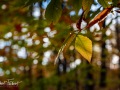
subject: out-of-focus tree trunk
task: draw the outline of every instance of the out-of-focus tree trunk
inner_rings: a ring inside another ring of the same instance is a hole
[[[67,62],[65,58],[63,61],[63,73],[66,73],[67,69]]]
[[[62,65],[62,63],[59,57],[57,67],[57,74],[59,77],[60,78],[61,74],[60,65]],[[57,90],[61,90],[61,85],[62,87],[61,82],[61,80],[59,79],[58,85],[57,86]]]
[[[119,52],[118,54],[119,56],[119,76],[118,74],[120,80],[120,27],[117,19],[116,30],[116,38],[117,44],[117,48]],[[120,89],[120,85],[119,83],[119,87]]]
[[[75,80],[76,90],[80,90],[80,84],[78,78],[79,73],[78,75],[78,68],[75,72]]]
[[[76,89],[74,90],[80,90],[80,85],[78,77],[79,73],[79,71],[77,67],[75,70],[75,85]],[[74,55],[73,53],[74,60],[75,62],[76,58],[76,51],[74,49]]]
[[[39,70],[39,72],[40,74],[38,78],[39,82],[39,85],[41,90],[45,90],[45,84],[43,78],[44,80],[44,72],[42,68]]]
[[[32,85],[32,67],[33,66],[29,65],[29,70],[28,71],[24,71],[25,75],[26,74],[25,78],[28,78],[29,82],[29,85],[27,82],[27,85],[25,89],[27,90],[31,89]]]
[[[58,74],[59,78],[61,78],[61,75],[66,73],[67,65],[67,63],[65,57],[62,61],[59,57],[58,61],[57,72],[57,76]],[[58,85],[57,86],[57,90],[62,90],[62,83],[61,79],[59,79]]]
[[[102,44],[101,49],[102,47],[101,58],[101,65],[100,78],[100,87],[104,87],[102,88],[106,87],[106,76],[107,72],[106,61],[107,54],[106,53],[106,47],[105,49],[106,44],[104,39],[106,36],[104,32],[102,35]],[[105,22],[104,20],[103,27],[104,29],[105,27]]]
[[[92,71],[92,65],[90,63],[86,62],[86,73],[87,71],[86,75],[86,79],[85,82],[86,80],[85,85],[85,90],[94,90],[94,85],[95,87],[94,82],[94,80],[93,75],[91,71]]]
[[[101,58],[102,56],[101,65],[101,70],[100,77],[101,75],[100,80],[100,87],[106,87],[106,75],[107,71],[105,59],[106,59],[105,48],[105,43],[104,41],[102,45],[102,49]]]
[[[57,70],[57,75],[60,76],[61,74],[61,69],[60,71],[61,68],[62,62],[59,57],[58,61]]]

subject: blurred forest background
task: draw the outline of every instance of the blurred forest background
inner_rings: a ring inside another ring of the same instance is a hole
[[[62,0],[61,7],[62,5],[62,13],[58,22],[54,24],[50,24],[45,18],[45,13],[47,6],[50,2],[50,0],[0,0],[0,83],[8,79],[14,79],[13,82],[22,81],[18,86],[3,86],[0,84],[0,90],[120,90],[120,14],[115,11],[120,8],[118,7],[113,8],[112,13],[108,14],[102,26],[96,24],[89,28],[89,30],[81,30],[81,34],[85,35],[91,39],[93,44],[93,51],[92,60],[90,64],[75,50],[74,45],[74,41],[70,46],[65,55],[61,54],[60,55],[56,64],[54,66],[54,62],[58,52],[64,41],[71,31],[77,30],[76,23],[79,19],[82,13],[81,4],[81,0]],[[101,11],[104,9],[99,2],[95,0],[92,4],[91,8],[85,20],[90,20]],[[82,23],[82,27],[86,26],[86,22],[84,20]],[[111,5],[112,0],[105,0],[110,3]],[[55,11],[50,11],[51,16]],[[53,4],[53,8],[58,5]],[[103,0],[98,0],[101,1]],[[59,13],[58,16],[59,18]]]

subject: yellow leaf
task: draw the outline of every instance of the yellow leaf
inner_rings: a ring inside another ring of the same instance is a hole
[[[90,39],[84,36],[80,35],[79,34],[76,38],[75,43],[75,48],[84,58],[90,62],[91,61],[92,53],[92,43]]]

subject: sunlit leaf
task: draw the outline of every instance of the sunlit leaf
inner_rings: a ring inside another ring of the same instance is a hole
[[[61,16],[62,12],[62,8],[60,0],[51,0],[51,1],[47,8],[45,13],[45,17],[49,23],[50,22],[57,23],[59,19]]]
[[[87,16],[89,11],[90,11],[91,6],[93,2],[93,0],[84,0],[82,1],[82,5],[84,12],[85,18]]]
[[[91,61],[92,53],[92,43],[90,39],[84,36],[80,35],[79,34],[76,38],[75,43],[75,48],[84,58],[90,62]]]

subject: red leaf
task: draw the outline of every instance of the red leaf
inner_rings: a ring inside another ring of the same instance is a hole
[[[77,22],[76,26],[80,31],[81,29],[81,24],[83,17],[84,13],[84,11],[80,17],[79,21]]]
[[[100,28],[103,27],[103,23],[105,22],[105,18],[103,19],[99,22],[98,23],[98,24]]]
[[[101,12],[91,21],[90,22],[86,27],[87,28],[89,28],[98,22],[103,21],[101,20],[105,19],[105,17],[109,14],[113,7],[114,6],[110,6],[112,7],[106,8]]]

